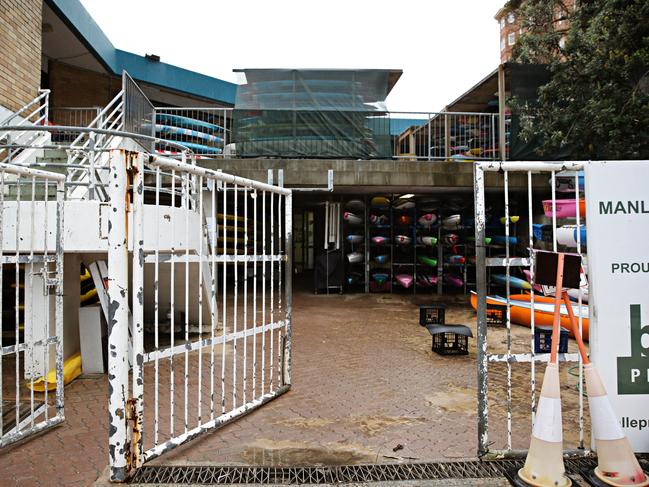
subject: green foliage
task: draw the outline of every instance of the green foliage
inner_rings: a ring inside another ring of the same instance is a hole
[[[532,106],[523,104],[515,98],[509,102],[513,110],[521,114],[522,128],[520,135],[526,140],[540,139],[539,155],[549,157],[553,154],[566,153],[577,159],[649,159],[649,0],[581,0],[577,9],[564,8],[562,0],[523,0],[517,10],[524,32],[514,52],[514,62],[547,64],[551,74],[551,81],[540,88],[538,102]],[[570,18],[569,28],[561,29],[561,18]]]

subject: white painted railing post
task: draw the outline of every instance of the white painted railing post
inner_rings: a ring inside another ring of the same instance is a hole
[[[109,302],[108,343],[109,407],[109,461],[111,481],[124,482],[129,474],[129,441],[127,435],[127,403],[129,395],[128,376],[128,255],[127,216],[126,200],[128,193],[127,166],[127,153],[123,150],[113,150],[110,156],[110,167],[109,186],[110,206],[108,228],[108,298]]]

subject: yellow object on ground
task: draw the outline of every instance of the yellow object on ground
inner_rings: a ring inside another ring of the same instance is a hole
[[[64,385],[66,385],[79,376],[82,372],[81,363],[81,357],[80,352],[65,360],[63,368]],[[47,385],[48,391],[54,390],[56,387],[56,370],[50,370],[47,375]],[[33,390],[39,392],[45,392],[45,379],[42,377],[33,382]],[[29,389],[31,384],[28,380],[26,385]]]

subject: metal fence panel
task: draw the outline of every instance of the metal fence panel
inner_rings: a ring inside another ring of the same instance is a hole
[[[63,376],[63,211],[65,176],[37,170],[0,163],[0,290],[0,320],[2,327],[0,339],[0,448],[61,423],[64,419]]]
[[[537,380],[543,372],[536,364],[548,361],[549,353],[535,353],[535,336],[537,312],[542,306],[531,292],[529,299],[530,331],[529,341],[514,343],[512,331],[512,310],[515,304],[510,297],[512,270],[527,271],[531,287],[536,290],[534,278],[534,250],[557,250],[557,197],[558,178],[568,180],[569,193],[560,193],[573,200],[570,221],[579,229],[585,217],[580,210],[580,189],[578,172],[585,164],[578,162],[475,162],[474,182],[476,255],[477,261],[477,317],[478,339],[477,351],[478,423],[478,454],[494,456],[513,455],[522,451],[529,442],[530,424],[521,419],[526,409],[533,424],[537,403]],[[570,364],[576,378],[576,393],[564,393],[564,410],[576,412],[577,436],[567,450],[584,453],[585,443],[583,396],[583,368],[580,355],[576,353],[559,354],[560,361]],[[504,274],[506,316],[504,350],[496,343],[488,341],[487,309],[490,304],[488,298],[491,282],[489,277],[495,271]],[[485,239],[489,222],[501,219],[504,245],[497,256],[487,257]],[[547,192],[533,193],[533,178],[548,178],[550,199],[546,201],[545,216],[538,216],[538,210]],[[485,179],[488,173],[496,173],[503,188],[502,193],[485,193]],[[511,194],[509,186],[510,176],[527,178],[527,194]],[[576,312],[580,329],[584,320],[588,318],[588,311],[582,305],[582,291],[577,293]],[[523,367],[529,367],[529,393],[520,393],[525,372]],[[572,251],[586,257],[577,231]],[[534,229],[534,225],[543,225],[550,230],[542,239]],[[514,246],[527,255],[513,257]],[[525,438],[527,443],[515,445],[515,438]],[[519,226],[515,228],[511,218],[518,215]],[[521,406],[526,401],[529,407]]]
[[[291,190],[212,171],[163,157],[144,158],[141,153],[111,152],[111,228],[109,236],[109,287],[110,315],[109,345],[111,478],[121,481],[141,465],[203,433],[231,421],[285,392],[290,386],[290,343],[291,291],[290,230]],[[129,369],[125,351],[129,325],[133,333],[134,366]],[[128,304],[132,308],[132,324],[128,323]]]

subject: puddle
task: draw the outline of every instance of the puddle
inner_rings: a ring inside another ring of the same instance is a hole
[[[363,433],[368,436],[373,436],[379,434],[384,430],[393,426],[400,426],[426,422],[426,418],[420,417],[406,417],[384,416],[372,416],[374,417],[352,418],[352,422],[356,424]]]
[[[245,449],[241,455],[248,464],[255,465],[285,465],[296,466],[319,465],[341,465],[374,462],[377,457],[376,453],[361,446],[352,444],[341,445],[333,444],[318,446],[304,442],[288,441],[274,441],[267,439],[259,439]]]
[[[446,390],[442,390],[426,396],[425,399],[429,406],[436,407],[448,412],[460,412],[474,415],[476,411],[476,392],[472,389],[449,385]]]

